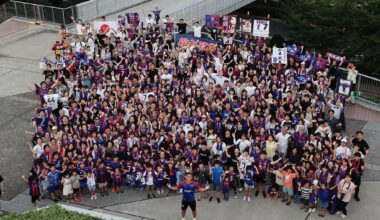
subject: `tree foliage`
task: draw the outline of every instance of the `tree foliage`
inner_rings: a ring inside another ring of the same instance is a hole
[[[369,73],[376,72],[380,72],[380,50],[377,49],[380,47],[380,0],[284,0],[282,3],[283,12],[281,17],[291,26],[291,37],[293,41],[304,44],[305,46],[314,48],[322,52],[330,51],[339,55],[343,55],[350,59],[358,55],[364,55],[363,62],[357,64],[361,70]]]

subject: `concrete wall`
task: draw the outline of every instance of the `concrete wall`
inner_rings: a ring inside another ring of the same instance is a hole
[[[81,18],[83,21],[87,21],[107,14],[124,9],[125,8],[130,7],[137,4],[145,2],[147,0],[92,0],[87,2],[86,2],[76,5],[76,16],[77,18]]]

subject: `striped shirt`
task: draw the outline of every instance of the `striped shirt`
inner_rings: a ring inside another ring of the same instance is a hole
[[[309,199],[311,191],[311,190],[312,189],[308,188],[301,187],[301,198],[305,199]]]

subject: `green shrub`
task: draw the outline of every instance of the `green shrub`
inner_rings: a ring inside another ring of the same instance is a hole
[[[100,218],[96,218],[89,215],[81,214],[76,212],[70,211],[67,210],[57,205],[52,205],[52,206],[42,209],[26,212],[17,214],[13,214],[7,215],[0,217],[1,220],[30,220],[34,219],[45,220],[53,220],[51,219],[58,220],[101,220]]]

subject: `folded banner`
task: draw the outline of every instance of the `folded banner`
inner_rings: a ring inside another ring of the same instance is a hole
[[[217,28],[215,29],[219,28],[220,24],[220,20],[218,15],[206,15],[206,19],[205,17],[206,23],[206,27],[211,28]]]
[[[287,64],[287,48],[281,48],[273,47],[272,59],[272,63],[275,64],[279,64],[277,63],[283,64]]]
[[[294,44],[293,45],[289,45],[287,46],[287,50],[288,54],[294,55],[298,55],[301,51],[301,48]]]
[[[96,32],[102,31],[101,32],[108,35],[112,32],[114,32],[115,33],[118,27],[118,22],[116,21],[95,21],[94,24],[94,28]]]
[[[330,52],[327,52],[326,55],[326,57],[330,57],[332,59],[337,61],[341,61],[341,63],[344,59],[344,57],[334,54]]]
[[[139,22],[140,22],[140,18],[138,14],[139,13],[126,13],[125,16],[127,20],[127,23],[134,26],[138,26]]]
[[[222,33],[234,33],[236,29],[237,20],[236,16],[224,15],[222,18]]]
[[[239,18],[239,23],[240,31],[243,32],[251,33],[252,31],[252,21],[249,19],[243,18]]]
[[[254,20],[253,31],[253,36],[264,37],[268,37],[269,35],[269,28],[270,22],[266,20]]]
[[[211,52],[215,51],[218,45],[218,44],[222,43],[220,41],[208,40],[210,39],[197,38],[192,35],[184,34],[181,35],[176,35],[175,38],[175,42],[177,46],[182,47],[183,47],[189,44],[192,46],[197,46],[202,49],[206,48],[208,46]]]

